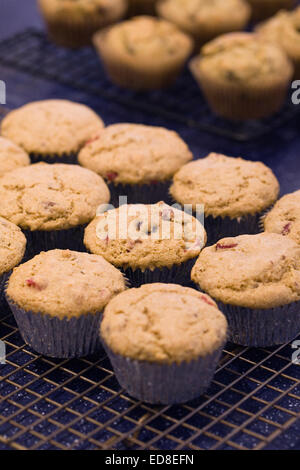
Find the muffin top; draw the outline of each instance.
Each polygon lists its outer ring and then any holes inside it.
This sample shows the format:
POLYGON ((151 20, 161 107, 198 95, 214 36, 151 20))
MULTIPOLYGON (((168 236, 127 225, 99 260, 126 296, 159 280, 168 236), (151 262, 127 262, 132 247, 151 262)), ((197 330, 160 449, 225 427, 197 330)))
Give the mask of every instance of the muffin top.
POLYGON ((139 16, 113 26, 102 32, 97 33, 94 38, 95 43, 101 48, 101 44, 105 44, 106 52, 113 58, 118 59, 119 64, 130 62, 133 66, 151 70, 178 63, 178 60, 186 58, 192 51, 193 47, 193 42, 191 38, 181 31, 174 25, 164 20, 155 18, 150 16, 139 16))
POLYGON ((293 68, 288 58, 281 48, 268 42, 263 41, 259 35, 251 33, 230 33, 222 36, 215 39, 204 46, 201 51, 201 54, 193 63, 194 68, 206 76, 211 78, 216 83, 229 84, 230 86, 245 87, 254 87, 269 83, 275 84, 278 81, 282 82, 283 77, 292 78, 293 68))
POLYGON ((242 235, 237 237, 221 239, 218 243, 203 250, 198 259, 192 271, 192 279, 195 283, 199 284, 201 288, 215 299, 228 304, 251 308, 266 309, 280 306, 300 300, 300 247, 293 240, 274 233, 261 233, 257 235, 242 235))
POLYGON ((264 228, 266 232, 270 232, 277 233, 290 238, 300 245, 300 190, 284 196, 277 202, 272 210, 268 213, 264 219, 264 228))
POLYGON ((23 309, 42 313, 61 318, 69 318, 87 314, 100 312, 113 297, 125 289, 124 275, 100 256, 66 250, 51 250, 46 252, 42 252, 27 262, 14 269, 9 281, 7 291, 8 296, 19 306, 23 309))
POLYGON ((182 167, 175 175, 170 191, 174 199, 182 204, 192 204, 194 211, 197 204, 204 204, 205 215, 222 216, 227 216, 235 218, 248 214, 253 214, 261 211, 270 206, 278 198, 279 186, 278 181, 271 170, 262 163, 249 161, 239 158, 228 157, 220 154, 212 153, 205 158, 191 162, 182 167))
POLYGON ((159 363, 175 363, 188 362, 211 353, 220 348, 226 340, 227 330, 227 322, 225 316, 219 311, 215 302, 206 295, 193 289, 172 284, 157 284, 144 285, 139 288, 131 289, 115 297, 106 307, 101 327, 101 335, 107 345, 116 353, 131 359, 159 363))
POLYGON ((281 11, 271 18, 257 27, 257 32, 266 40, 280 44, 291 57, 300 60, 300 6, 292 11, 281 11))
POLYGON ((24 255, 25 250, 26 246, 26 239, 20 228, 14 224, 5 219, 0 216, 0 274, 2 274, 9 271, 18 264, 20 263, 24 255))
POLYGON ((20 167, 28 166, 30 164, 30 160, 28 154, 21 148, 9 140, 2 137, 0 137, 0 177, 6 173, 20 167))
POLYGON ((120 19, 125 13, 127 8, 127 4, 126 0, 38 0, 40 6, 47 15, 55 16, 66 15, 70 18, 75 19, 81 19, 85 17, 89 18, 91 15, 95 18, 104 19, 108 22, 120 19))
POLYGON ((5 174, 0 181, 0 215, 24 229, 37 230, 57 230, 66 229, 87 223, 95 216, 98 205, 109 202, 110 193, 102 178, 93 172, 77 165, 37 163, 24 168, 20 168, 5 174))
POLYGON ((218 31, 225 32, 230 30, 230 26, 241 25, 245 24, 249 20, 251 11, 248 3, 244 0, 160 0, 157 6, 157 10, 160 15, 166 19, 174 23, 184 30, 193 34, 200 28, 209 29, 213 32, 218 33, 218 31))
POLYGON ((180 210, 161 202, 153 205, 136 204, 132 205, 123 205, 116 209, 110 210, 95 218, 88 226, 85 231, 84 242, 90 252, 101 255, 110 262, 119 267, 145 270, 166 267, 181 263, 197 256, 206 242, 206 233, 201 223, 194 217, 180 210))
POLYGON ((124 124, 112 125, 102 130, 96 139, 86 144, 80 153, 78 159, 80 164, 94 171, 115 184, 121 183, 128 184, 148 183, 170 179, 181 166, 192 159, 192 155, 185 143, 176 132, 160 127, 147 126, 138 124, 124 124))
POLYGON ((78 151, 85 142, 94 136, 103 126, 103 122, 97 114, 85 105, 64 100, 46 100, 29 103, 9 113, 3 120, 1 126, 1 132, 3 136, 10 139, 29 153, 35 153, 47 155, 62 155, 78 151))

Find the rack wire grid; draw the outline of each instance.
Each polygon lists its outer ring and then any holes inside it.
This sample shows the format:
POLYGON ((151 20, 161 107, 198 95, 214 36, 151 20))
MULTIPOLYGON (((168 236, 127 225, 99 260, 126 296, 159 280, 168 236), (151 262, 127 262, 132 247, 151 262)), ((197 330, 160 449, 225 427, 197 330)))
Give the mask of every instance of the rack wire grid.
MULTIPOLYGON (((13 317, 8 308, 0 312, 0 340, 6 345, 6 363, 0 366, 0 449, 60 450, 81 449, 146 450, 257 449, 300 449, 300 366, 291 358, 298 353, 292 346, 300 347, 300 342, 283 345, 276 347, 251 349, 227 343, 210 388, 204 395, 188 403, 176 406, 154 406, 132 399, 118 384, 107 356, 103 350, 94 356, 80 359, 61 360, 40 356, 23 342, 13 317)), ((142 98, 143 107, 147 105, 150 95, 134 95, 129 92, 122 94, 106 82, 98 70, 98 61, 92 50, 86 49, 76 52, 59 49, 48 43, 43 34, 35 31, 26 31, 0 44, 0 64, 10 65, 12 78, 18 71, 18 78, 11 87, 11 101, 29 100, 28 83, 32 74, 72 86, 72 97, 77 96, 73 89, 79 87, 96 101, 94 87, 108 98, 122 100, 142 98), (29 74, 20 76, 21 69, 29 74)), ((171 102, 177 92, 184 84, 178 83, 172 92, 166 92, 165 102, 171 102)), ((199 91, 187 76, 188 88, 194 86, 193 94, 199 91)), ((154 96, 158 103, 162 96, 158 91, 154 96)), ((0 111, 0 119, 8 110, 2 107, 0 111)), ((190 90, 185 94, 191 102, 190 90)), ((134 101, 131 106, 141 106, 134 101)), ((116 113, 114 106, 109 111, 116 113)), ((39 85, 34 80, 34 88, 39 85)))
POLYGON ((68 85, 96 96, 100 96, 131 108, 139 110, 184 124, 191 128, 198 129, 219 136, 232 138, 237 141, 250 141, 268 134, 294 118, 299 112, 299 106, 294 106, 289 96, 283 109, 274 117, 257 121, 238 122, 228 121, 217 117, 211 113, 197 85, 187 68, 177 81, 174 86, 167 90, 144 93, 138 93, 116 87, 107 79, 96 53, 92 48, 84 48, 79 51, 73 51, 57 47, 48 41, 45 35, 41 31, 30 29, 1 42, 0 47, 0 64, 12 66, 17 69, 52 80, 63 85, 68 85))

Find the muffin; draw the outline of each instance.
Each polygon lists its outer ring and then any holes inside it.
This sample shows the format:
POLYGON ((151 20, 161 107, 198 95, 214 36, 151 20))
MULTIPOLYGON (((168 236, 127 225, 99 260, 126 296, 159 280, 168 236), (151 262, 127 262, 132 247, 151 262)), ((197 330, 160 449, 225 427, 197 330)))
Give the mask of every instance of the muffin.
POLYGON ((185 402, 193 399, 202 394, 209 386, 227 336, 227 322, 225 316, 219 311, 215 302, 207 296, 192 289, 176 285, 156 283, 129 290, 115 297, 105 309, 101 326, 101 337, 119 382, 132 396, 140 400, 156 404, 170 404, 185 402))
POLYGON ((288 237, 295 241, 300 246, 300 190, 296 191, 296 192, 283 196, 267 214, 262 220, 264 230, 267 232, 280 234, 288 237))
POLYGON ((30 160, 28 154, 21 148, 15 144, 11 141, 0 136, 0 178, 6 173, 20 167, 24 167, 30 165, 30 160))
POLYGON ((189 36, 182 32, 174 25, 168 22, 148 16, 140 16, 111 27, 97 33, 94 37, 94 44, 111 80, 119 86, 136 90, 158 89, 171 85, 176 79, 193 49, 193 41, 189 36))
POLYGON ((229 34, 221 36, 202 47, 201 55, 194 58, 190 65, 191 71, 198 82, 207 101, 213 112, 222 117, 234 120, 261 119, 272 115, 281 109, 287 96, 289 85, 293 75, 293 67, 288 58, 279 46, 264 42, 259 35, 251 33, 229 33, 229 34))
POLYGON ((250 18, 251 10, 246 0, 186 0, 160 0, 157 5, 158 14, 165 19, 175 24, 182 30, 191 35, 195 39, 195 44, 199 47, 208 41, 222 34, 234 31, 239 31, 245 28, 250 18))
POLYGON ((247 0, 251 7, 252 11, 252 20, 257 21, 262 20, 269 17, 273 15, 277 12, 282 9, 288 9, 293 8, 296 4, 296 0, 247 0))
POLYGON ((94 33, 101 28, 120 20, 126 12, 127 4, 127 0, 38 0, 39 7, 47 27, 49 38, 61 46, 74 48, 89 45, 94 33))
POLYGON ((180 167, 192 159, 192 154, 185 143, 176 132, 160 127, 155 127, 138 124, 115 124, 104 129, 99 133, 98 138, 85 145, 79 154, 78 160, 81 165, 94 171, 105 179, 109 184, 112 196, 112 202, 117 208, 119 204, 119 196, 127 195, 127 203, 156 203, 162 200, 167 200, 169 184, 172 177, 180 167))
POLYGON ((86 106, 81 104, 65 100, 45 100, 30 103, 8 113, 1 123, 1 132, 2 136, 8 138, 21 147, 29 154, 33 163, 40 161, 44 161, 48 163, 77 163, 77 154, 82 146, 103 128, 103 122, 99 116, 86 106))
POLYGON ((157 2, 157 0, 128 0, 128 15, 131 16, 142 15, 140 14, 147 15, 154 15, 155 13, 155 6, 157 2))
POLYGON ((162 282, 183 283, 189 282, 190 270, 206 241, 206 234, 202 224, 194 216, 161 202, 153 205, 123 205, 118 208, 104 212, 94 219, 85 230, 84 243, 90 252, 101 255, 108 261, 117 267, 121 268, 133 286, 137 287, 144 283, 162 282))
POLYGON ((272 233, 262 233, 255 235, 243 235, 232 238, 224 238, 214 245, 203 250, 198 259, 192 271, 192 279, 200 288, 217 301, 220 309, 227 316, 230 334, 230 340, 241 345, 257 347, 266 347, 289 342, 300 332, 300 246, 295 242, 287 237, 272 233))
POLYGON ((207 157, 186 164, 175 174, 170 192, 175 201, 183 205, 190 204, 195 212, 198 205, 204 204, 205 226, 209 244, 213 244, 220 238, 239 235, 244 233, 253 234, 259 232, 259 222, 262 215, 277 199, 279 191, 279 184, 271 169, 266 166, 261 162, 255 162, 214 153, 210 153, 207 157))
POLYGON ((117 294, 125 290, 125 282, 122 274, 100 256, 66 250, 53 250, 46 252, 42 252, 29 261, 15 268, 9 280, 6 294, 7 300, 14 315, 24 341, 38 353, 53 357, 64 358, 85 356, 94 353, 100 346, 98 331, 103 310, 107 303, 117 294))
POLYGON ((110 196, 108 189, 102 178, 90 170, 74 165, 37 163, 28 167, 20 168, 5 174, 0 181, 0 215, 21 227, 26 235, 28 244, 27 257, 33 256, 41 251, 56 248, 70 248, 80 251, 84 250, 82 242, 84 226, 95 217, 97 209, 100 204, 107 204, 110 196))
POLYGON ((11 273, 11 270, 20 263, 24 255, 26 244, 26 239, 19 227, 1 217, 0 218, 0 272, 0 319, 3 315, 3 307, 5 303, 4 295, 5 285, 11 273))
POLYGON ((258 34, 264 39, 281 46, 294 64, 295 71, 294 76, 299 79, 300 77, 300 7, 299 7, 293 11, 282 11, 272 18, 257 27, 258 34))

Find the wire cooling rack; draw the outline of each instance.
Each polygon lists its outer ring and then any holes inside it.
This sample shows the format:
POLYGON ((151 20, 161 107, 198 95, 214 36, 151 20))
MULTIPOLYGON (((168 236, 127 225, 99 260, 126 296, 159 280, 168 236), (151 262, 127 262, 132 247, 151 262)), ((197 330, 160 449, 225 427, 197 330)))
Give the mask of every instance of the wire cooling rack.
MULTIPOLYGON (((292 356, 297 350, 290 344, 264 349, 250 349, 227 343, 210 389, 206 394, 191 402, 178 406, 153 406, 134 400, 120 388, 104 351, 95 356, 76 360, 58 360, 40 356, 24 344, 9 309, 0 312, 0 340, 6 345, 6 364, 0 365, 0 449, 80 449, 149 450, 230 449, 300 449, 300 366, 292 362, 292 356)), ((116 100, 122 104, 133 101, 132 106, 142 106, 147 114, 149 101, 156 106, 160 99, 176 109, 177 103, 174 93, 185 86, 180 81, 173 91, 148 95, 135 95, 117 90, 103 79, 97 58, 90 49, 75 52, 57 48, 48 43, 42 34, 34 31, 26 31, 0 44, 0 63, 10 65, 10 102, 18 107, 20 100, 30 100, 27 87, 30 82, 24 75, 15 72, 27 71, 28 76, 42 77, 79 88, 95 103, 96 93, 102 94, 107 101, 116 100)), ((190 77, 186 76, 186 98, 192 105, 191 86, 200 106, 204 107, 198 89, 190 77)), ((0 106, 0 119, 8 111, 0 106)), ((198 115, 203 116, 208 111, 204 108, 198 115)), ((37 94, 43 98, 42 86, 37 94)), ((117 112, 113 106, 110 112, 117 112)), ((39 86, 35 80, 34 87, 39 86)))
POLYGON ((187 125, 188 127, 195 128, 219 136, 227 137, 239 141, 250 141, 268 134, 293 119, 300 112, 300 106, 293 105, 289 96, 283 110, 274 117, 258 121, 250 121, 243 123, 224 120, 213 115, 207 106, 196 83, 187 69, 183 73, 174 86, 167 90, 144 93, 138 93, 118 88, 110 83, 100 63, 96 53, 92 48, 84 48, 78 51, 74 51, 57 47, 48 41, 45 35, 39 31, 30 29, 0 42, 0 64, 8 65, 36 76, 52 80, 58 83, 82 90, 96 96, 100 96, 133 109, 138 109, 144 112, 187 125))

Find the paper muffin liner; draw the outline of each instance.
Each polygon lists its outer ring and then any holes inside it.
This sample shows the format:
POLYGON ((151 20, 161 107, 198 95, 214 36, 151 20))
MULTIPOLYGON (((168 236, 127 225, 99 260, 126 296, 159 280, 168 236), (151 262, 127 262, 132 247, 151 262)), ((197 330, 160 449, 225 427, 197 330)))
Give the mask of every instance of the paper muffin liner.
POLYGON ((143 204, 154 204, 163 201, 168 204, 170 202, 169 191, 170 181, 166 182, 159 182, 150 184, 136 185, 125 185, 123 184, 115 185, 112 183, 108 184, 111 195, 111 203, 115 208, 119 207, 119 196, 127 196, 127 204, 134 204, 138 203, 143 204))
POLYGON ((261 21, 274 15, 281 9, 290 9, 296 6, 296 0, 258 0, 255 2, 251 1, 250 3, 252 11, 252 21, 256 22, 261 21))
POLYGON ((263 211, 253 215, 249 214, 238 218, 231 219, 230 217, 223 217, 219 216, 217 217, 209 216, 205 217, 205 221, 204 224, 207 235, 208 241, 207 245, 212 245, 221 239, 229 237, 233 237, 244 234, 256 234, 260 232, 260 220, 267 211, 263 211))
POLYGON ((293 69, 291 65, 291 72, 283 70, 283 76, 281 81, 271 86, 267 83, 260 82, 260 86, 256 88, 232 86, 223 86, 219 83, 214 83, 210 78, 203 75, 199 70, 197 65, 199 58, 197 57, 190 62, 190 69, 198 83, 212 111, 216 114, 224 118, 234 120, 244 120, 261 119, 277 113, 282 107, 288 95, 288 87, 293 74, 293 69))
POLYGON ((138 91, 160 89, 171 86, 177 78, 181 72, 188 57, 187 55, 186 59, 179 58, 176 64, 171 64, 158 69, 147 70, 134 64, 122 62, 112 55, 105 45, 105 37, 109 28, 99 32, 93 36, 93 42, 102 62, 107 74, 113 83, 121 87, 138 91))
POLYGON ((61 319, 46 314, 27 311, 18 306, 10 297, 6 296, 7 301, 14 316, 23 339, 32 349, 43 355, 58 358, 64 358, 83 357, 94 353, 101 347, 101 343, 99 339, 99 331, 102 313, 88 314, 83 315, 69 319, 65 318, 61 319))
POLYGON ((197 257, 189 260, 178 265, 174 265, 170 267, 157 268, 153 270, 149 269, 144 270, 138 269, 133 270, 132 268, 122 269, 122 271, 127 279, 128 279, 132 287, 139 287, 144 284, 153 283, 168 283, 186 285, 190 285, 190 277, 191 271, 196 261, 197 257))
POLYGON ((234 306, 229 304, 225 304, 221 302, 217 302, 220 310, 226 315, 229 326, 229 341, 240 345, 252 347, 268 347, 291 342, 300 332, 300 301, 279 307, 267 309, 254 309, 243 307, 234 306))
POLYGON ((114 353, 103 341, 102 343, 109 357, 117 379, 122 387, 125 388, 129 395, 139 400, 153 404, 162 404, 169 405, 186 402, 196 398, 205 392, 208 388, 215 372, 221 353, 222 347, 212 353, 189 362, 166 364, 160 364, 130 359, 114 353))
POLYGON ((0 276, 0 319, 7 315, 7 310, 6 312, 7 306, 7 304, 5 296, 5 291, 7 282, 12 272, 12 270, 11 270, 7 272, 6 272, 1 275, 0 276))
POLYGON ((47 154, 31 153, 30 156, 31 162, 32 164, 40 162, 43 162, 51 164, 57 163, 72 164, 78 164, 77 155, 77 153, 61 154, 63 155, 55 154, 47 154))
POLYGON ((158 0, 128 0, 129 7, 128 8, 128 16, 147 15, 155 15, 156 11, 155 6, 158 0))
POLYGON ((27 245, 25 255, 25 260, 27 260, 38 254, 42 251, 46 251, 54 249, 67 249, 75 251, 85 252, 86 249, 83 243, 84 231, 86 225, 81 225, 76 227, 64 230, 42 231, 36 230, 38 231, 23 230, 27 240, 27 245))

